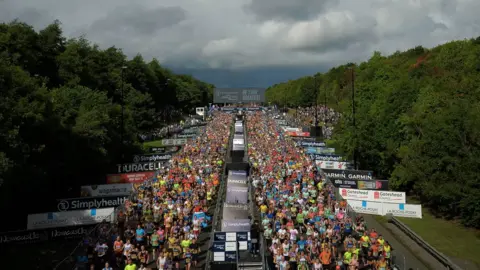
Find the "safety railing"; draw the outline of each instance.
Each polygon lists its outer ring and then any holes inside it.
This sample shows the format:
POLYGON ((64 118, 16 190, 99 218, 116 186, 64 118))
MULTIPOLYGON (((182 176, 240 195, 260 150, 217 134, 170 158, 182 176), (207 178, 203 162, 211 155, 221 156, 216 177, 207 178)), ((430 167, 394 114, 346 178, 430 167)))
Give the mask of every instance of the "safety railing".
POLYGON ((441 253, 429 244, 422 239, 419 235, 414 232, 406 225, 398 219, 389 214, 387 217, 388 221, 396 226, 413 240, 425 250, 442 264, 448 269, 457 270, 462 270, 462 268, 456 264, 443 254, 441 253))

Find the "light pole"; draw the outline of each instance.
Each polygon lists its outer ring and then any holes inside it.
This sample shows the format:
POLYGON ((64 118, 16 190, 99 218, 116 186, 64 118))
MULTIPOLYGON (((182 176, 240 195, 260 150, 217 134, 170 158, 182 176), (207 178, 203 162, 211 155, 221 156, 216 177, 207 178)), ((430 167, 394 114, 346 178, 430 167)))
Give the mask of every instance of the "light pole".
POLYGON ((315 125, 314 123, 315 129, 318 125, 318 95, 317 82, 316 75, 314 75, 314 83, 315 99, 315 125))
POLYGON ((325 85, 324 88, 324 124, 326 128, 327 120, 327 89, 325 85))
POLYGON ((125 131, 124 114, 125 107, 124 94, 124 72, 126 68, 127 70, 127 66, 122 66, 121 75, 121 149, 121 155, 122 167, 125 160, 124 151, 124 135, 125 131))

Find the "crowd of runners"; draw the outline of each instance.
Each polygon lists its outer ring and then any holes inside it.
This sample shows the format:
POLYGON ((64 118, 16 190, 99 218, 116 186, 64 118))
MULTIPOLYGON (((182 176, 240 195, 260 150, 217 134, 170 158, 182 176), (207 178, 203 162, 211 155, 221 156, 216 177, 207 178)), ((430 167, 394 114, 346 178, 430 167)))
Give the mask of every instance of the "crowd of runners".
POLYGON ((309 127, 315 125, 315 116, 317 117, 317 124, 322 126, 322 130, 324 138, 331 138, 333 131, 333 126, 337 123, 340 118, 340 114, 332 109, 327 107, 321 106, 312 106, 310 107, 298 107, 291 110, 289 114, 286 114, 286 119, 290 125, 298 127, 309 127), (318 112, 315 113, 315 107, 318 112))
POLYGON ((346 202, 335 197, 335 189, 322 178, 322 173, 306 155, 290 139, 285 137, 273 119, 265 114, 257 113, 247 116, 248 144, 248 155, 253 168, 252 173, 253 182, 256 187, 255 195, 256 201, 261 213, 261 222, 260 226, 267 241, 267 246, 273 257, 273 263, 278 270, 296 269, 309 270, 334 269, 349 270, 366 269, 385 270, 390 269, 392 248, 387 241, 372 228, 368 228, 361 217, 353 219, 349 217, 346 202))
POLYGON ((135 191, 130 200, 125 204, 124 211, 118 211, 118 226, 112 230, 108 237, 100 237, 96 244, 91 247, 85 262, 89 265, 90 269, 123 269, 127 270, 148 269, 149 264, 156 269, 189 269, 197 264, 202 244, 198 238, 202 229, 208 226, 209 217, 208 212, 209 206, 215 198, 220 179, 232 121, 232 116, 225 113, 215 112, 215 117, 205 126, 205 132, 189 142, 183 147, 182 151, 173 157, 169 165, 157 172, 156 177, 139 185, 135 185, 135 191))

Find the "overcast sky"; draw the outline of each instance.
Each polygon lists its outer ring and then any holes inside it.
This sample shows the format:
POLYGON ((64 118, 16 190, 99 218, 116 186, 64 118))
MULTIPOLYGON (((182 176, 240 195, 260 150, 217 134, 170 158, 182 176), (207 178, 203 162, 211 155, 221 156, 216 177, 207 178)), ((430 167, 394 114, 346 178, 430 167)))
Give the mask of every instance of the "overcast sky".
POLYGON ((154 57, 171 66, 199 69, 212 68, 223 69, 282 67, 299 68, 309 66, 331 67, 340 64, 365 60, 376 50, 386 53, 402 50, 418 45, 429 47, 455 39, 472 38, 480 35, 480 0, 134 0, 0 0, 0 21, 8 21, 18 18, 40 29, 57 18, 61 21, 66 36, 73 37, 85 34, 88 39, 104 47, 115 45, 131 56, 139 52, 147 59, 154 57))

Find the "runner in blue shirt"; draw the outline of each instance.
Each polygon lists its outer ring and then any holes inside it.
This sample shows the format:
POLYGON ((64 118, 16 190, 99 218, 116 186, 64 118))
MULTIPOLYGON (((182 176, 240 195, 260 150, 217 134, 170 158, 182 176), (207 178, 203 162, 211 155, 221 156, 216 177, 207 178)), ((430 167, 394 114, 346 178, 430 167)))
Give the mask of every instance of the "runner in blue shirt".
POLYGON ((144 245, 145 234, 146 234, 144 230, 141 226, 140 223, 137 227, 136 234, 136 240, 137 244, 142 245, 144 245))

